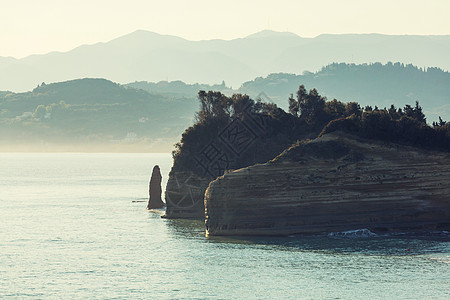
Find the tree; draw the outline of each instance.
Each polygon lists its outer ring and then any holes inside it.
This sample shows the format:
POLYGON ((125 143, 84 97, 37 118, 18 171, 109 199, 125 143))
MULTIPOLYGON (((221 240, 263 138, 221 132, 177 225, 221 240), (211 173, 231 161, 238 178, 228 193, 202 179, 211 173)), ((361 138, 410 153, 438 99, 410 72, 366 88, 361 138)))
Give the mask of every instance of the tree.
POLYGON ((325 101, 327 99, 319 95, 316 89, 309 90, 309 94, 306 94, 306 90, 305 90, 303 85, 301 85, 297 94, 298 101, 301 114, 300 117, 308 123, 319 123, 324 120, 322 120, 325 114, 324 107, 325 109, 325 101))
POLYGON ((307 93, 307 92, 304 85, 303 84, 299 86, 299 90, 297 92, 297 100, 300 112, 301 114, 301 108, 305 101, 306 101, 307 93))
POLYGON ((254 108, 255 102, 251 99, 250 99, 248 95, 237 94, 233 94, 229 102, 231 106, 230 116, 237 117, 242 117, 243 113, 246 111, 250 112, 250 111, 254 110, 254 108))
POLYGON ((414 111, 416 120, 417 120, 422 123, 426 124, 426 118, 422 110, 422 107, 420 106, 418 101, 416 101, 414 111))
POLYGON ((437 128, 438 127, 444 127, 447 123, 445 120, 444 122, 440 116, 439 117, 439 122, 434 122, 432 123, 433 127, 437 128))
POLYGON ((345 114, 346 116, 350 116, 354 114, 357 116, 360 116, 361 114, 361 110, 360 105, 356 102, 348 102, 345 106, 345 114))
POLYGON ((294 99, 293 94, 290 94, 289 101, 289 112, 293 115, 297 117, 298 116, 299 106, 299 102, 294 99))
POLYGON ((426 124, 426 118, 418 101, 416 101, 415 107, 413 107, 410 105, 409 104, 405 105, 404 109, 404 113, 405 115, 422 123, 426 124))
POLYGON ((403 113, 401 109, 399 107, 398 111, 397 108, 392 104, 388 110, 389 115, 393 120, 397 120, 401 118, 403 115, 403 113))
POLYGON ((341 118, 345 116, 346 107, 345 106, 342 102, 335 99, 331 100, 333 101, 329 101, 325 103, 325 112, 328 114, 331 119, 336 119, 341 118))
POLYGON ((231 102, 229 98, 219 92, 214 92, 212 91, 206 92, 202 90, 198 92, 198 97, 200 101, 200 109, 196 115, 196 119, 200 122, 210 118, 226 119, 231 115, 229 110, 231 102))

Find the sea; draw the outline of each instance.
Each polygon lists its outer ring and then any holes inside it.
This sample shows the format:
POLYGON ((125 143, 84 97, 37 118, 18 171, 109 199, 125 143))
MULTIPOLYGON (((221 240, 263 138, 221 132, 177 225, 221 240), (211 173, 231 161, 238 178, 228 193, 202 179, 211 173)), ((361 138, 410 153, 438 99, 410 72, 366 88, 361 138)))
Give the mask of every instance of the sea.
POLYGON ((0 299, 305 299, 450 299, 450 237, 448 232, 434 232, 418 235, 397 234, 376 235, 363 228, 349 232, 281 237, 205 237, 204 221, 188 220, 172 220, 160 218, 163 211, 146 211, 149 181, 153 166, 158 164, 162 170, 164 188, 172 163, 171 154, 51 153, 0 153, 0 299))

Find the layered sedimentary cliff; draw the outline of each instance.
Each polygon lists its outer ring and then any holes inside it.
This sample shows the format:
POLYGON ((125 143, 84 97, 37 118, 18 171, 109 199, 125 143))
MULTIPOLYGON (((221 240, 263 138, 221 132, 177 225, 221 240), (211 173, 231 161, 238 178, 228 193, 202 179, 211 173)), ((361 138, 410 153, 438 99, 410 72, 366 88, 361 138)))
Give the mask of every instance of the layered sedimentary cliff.
POLYGON ((191 172, 171 172, 167 184, 165 197, 166 203, 166 214, 162 216, 165 218, 204 218, 204 195, 205 191, 208 186, 211 179, 201 177, 191 172))
POLYGON ((208 235, 276 235, 341 231, 363 228, 377 231, 435 229, 450 230, 450 152, 433 152, 399 145, 359 139, 353 136, 336 132, 327 134, 310 142, 292 147, 270 162, 241 169, 224 175, 210 183, 205 195, 206 230, 208 235))

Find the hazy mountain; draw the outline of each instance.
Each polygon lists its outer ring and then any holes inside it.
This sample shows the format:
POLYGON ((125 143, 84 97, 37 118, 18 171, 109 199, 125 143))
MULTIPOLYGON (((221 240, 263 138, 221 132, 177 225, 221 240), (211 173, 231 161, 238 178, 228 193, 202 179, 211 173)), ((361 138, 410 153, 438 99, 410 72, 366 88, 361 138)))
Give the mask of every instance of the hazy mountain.
POLYGON ((216 84, 212 85, 195 83, 197 84, 187 84, 181 81, 161 81, 156 83, 152 82, 142 81, 138 81, 140 82, 135 82, 124 85, 125 86, 144 90, 150 93, 163 95, 171 97, 176 97, 197 98, 198 93, 200 90, 209 91, 219 91, 227 95, 231 95, 237 91, 225 86, 225 82, 222 82, 222 84, 216 84))
POLYGON ((437 68, 424 69, 399 63, 354 65, 354 64, 335 63, 326 66, 316 73, 306 72, 302 75, 283 73, 275 73, 246 82, 238 90, 233 90, 224 83, 212 85, 206 84, 189 84, 179 81, 161 81, 156 83, 143 81, 122 85, 103 79, 82 79, 50 84, 43 83, 31 91, 24 93, 15 93, 7 91, 0 91, 0 151, 21 149, 30 150, 44 150, 48 149, 66 151, 73 149, 81 151, 91 150, 112 151, 170 151, 186 128, 192 124, 195 112, 200 107, 196 98, 199 90, 216 90, 228 95, 235 93, 248 94, 252 97, 274 102, 282 108, 287 109, 289 95, 296 92, 300 84, 304 84, 307 89, 315 88, 330 100, 334 98, 344 102, 355 101, 363 105, 376 105, 380 108, 389 107, 392 103, 397 107, 404 107, 406 103, 414 106, 416 99, 424 109, 428 122, 437 121, 438 115, 450 122, 450 73, 437 68))
POLYGON ((122 86, 104 79, 82 79, 51 84, 42 84, 31 92, 19 93, 4 92, 0 94, 0 150, 34 149, 38 150, 55 149, 66 151, 89 150, 113 151, 115 148, 119 151, 170 151, 184 129, 192 124, 194 113, 198 109, 198 104, 196 100, 185 98, 175 98, 152 94, 145 91, 122 86))
POLYGON ((302 75, 282 73, 271 74, 266 77, 259 77, 252 81, 245 82, 238 91, 254 97, 260 96, 273 102, 286 109, 288 105, 288 98, 291 93, 295 95, 300 84, 304 84, 307 89, 315 88, 330 100, 334 98, 344 102, 354 101, 364 105, 379 106, 379 108, 388 107, 393 104, 397 107, 403 107, 407 104, 414 105, 417 100, 423 108, 428 118, 428 122, 437 121, 438 116, 450 121, 450 73, 438 68, 429 68, 425 69, 399 63, 379 64, 381 63, 357 65, 353 64, 335 63, 326 66, 316 73, 306 72, 302 75))
POLYGON ((291 33, 264 31, 249 36, 228 41, 222 40, 190 41, 178 37, 163 35, 140 30, 108 42, 81 46, 65 53, 51 53, 43 55, 33 55, 22 59, 0 58, 0 90, 27 91, 43 82, 54 82, 87 77, 107 78, 120 83, 139 81, 181 80, 188 83, 202 82, 212 84, 224 81, 236 89, 244 81, 277 72, 300 73, 306 70, 315 71, 332 62, 351 62, 360 63, 396 61, 421 66, 434 66, 449 70, 450 36, 392 36, 373 34, 322 35, 315 38, 303 38, 291 33))

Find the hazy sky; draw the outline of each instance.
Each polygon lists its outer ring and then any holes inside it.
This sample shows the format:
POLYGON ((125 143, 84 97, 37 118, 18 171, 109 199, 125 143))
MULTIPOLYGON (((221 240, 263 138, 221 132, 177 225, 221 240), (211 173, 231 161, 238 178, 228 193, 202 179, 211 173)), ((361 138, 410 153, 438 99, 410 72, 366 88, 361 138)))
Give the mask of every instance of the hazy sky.
POLYGON ((450 35, 450 0, 270 0, 240 1, 230 0, 223 1, 205 0, 168 0, 164 1, 138 0, 117 1, 113 0, 0 0, 0 56, 11 56, 19 58, 34 53, 46 53, 52 51, 67 51, 79 45, 107 41, 139 29, 180 36, 192 40, 210 39, 214 38, 231 39, 245 36, 266 29, 293 32, 304 37, 313 37, 323 33, 367 33, 435 35, 450 35))

